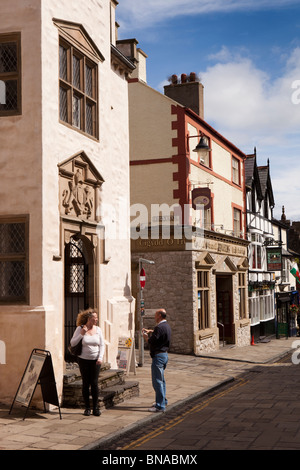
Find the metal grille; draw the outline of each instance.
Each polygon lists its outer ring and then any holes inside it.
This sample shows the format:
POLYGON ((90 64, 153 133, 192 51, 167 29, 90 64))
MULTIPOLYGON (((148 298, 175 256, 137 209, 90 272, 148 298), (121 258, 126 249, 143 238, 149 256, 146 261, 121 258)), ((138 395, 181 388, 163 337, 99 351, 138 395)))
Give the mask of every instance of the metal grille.
POLYGON ((85 267, 84 260, 82 252, 83 244, 81 239, 77 240, 72 239, 69 249, 70 262, 69 269, 70 269, 69 274, 69 292, 73 294, 78 293, 84 293, 85 285, 85 267))
POLYGON ((16 72, 17 70, 17 44, 15 43, 4 43, 0 44, 0 73, 12 72, 16 72))
POLYGON ((82 239, 79 239, 77 240, 73 238, 71 239, 70 250, 70 256, 71 258, 75 258, 82 257, 83 243, 82 239))
POLYGON ((70 271, 70 284, 69 289, 70 287, 70 293, 84 293, 85 277, 84 265, 72 265, 70 271))

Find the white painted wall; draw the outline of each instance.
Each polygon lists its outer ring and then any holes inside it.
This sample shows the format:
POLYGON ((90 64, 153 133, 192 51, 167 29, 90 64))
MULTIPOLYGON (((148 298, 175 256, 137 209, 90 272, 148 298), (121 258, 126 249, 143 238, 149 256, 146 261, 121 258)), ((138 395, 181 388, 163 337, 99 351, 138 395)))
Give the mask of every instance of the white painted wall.
POLYGON ((52 353, 59 393, 62 387, 63 362, 64 276, 63 262, 53 260, 53 255, 58 255, 61 250, 59 205, 58 164, 80 151, 85 152, 104 179, 101 196, 103 206, 107 207, 106 227, 116 226, 117 237, 108 241, 107 246, 111 259, 108 264, 100 266, 100 325, 102 329, 111 332, 107 340, 107 360, 115 367, 117 351, 117 340, 120 335, 132 335, 134 330, 130 291, 130 256, 129 219, 124 213, 129 210, 129 147, 128 124, 128 93, 126 77, 111 69, 110 54, 110 0, 1 0, 1 16, 0 33, 20 31, 22 56, 22 116, 0 118, 0 170, 2 177, 0 192, 1 207, 0 215, 30 214, 30 305, 20 306, 0 306, 0 340, 6 344, 6 364, 0 364, 0 399, 13 396, 32 349, 37 348, 48 349, 52 353), (58 31, 53 22, 54 18, 82 24, 105 58, 105 62, 99 64, 99 143, 59 123, 58 31), (120 207, 116 215, 110 209, 120 207), (105 325, 108 319, 110 328, 105 325))

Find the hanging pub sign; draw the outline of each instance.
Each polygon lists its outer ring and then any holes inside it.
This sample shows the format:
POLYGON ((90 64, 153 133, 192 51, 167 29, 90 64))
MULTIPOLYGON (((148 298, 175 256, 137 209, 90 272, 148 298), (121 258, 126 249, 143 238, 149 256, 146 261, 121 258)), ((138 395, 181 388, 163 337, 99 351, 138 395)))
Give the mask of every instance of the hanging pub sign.
POLYGON ((281 247, 274 247, 270 248, 267 248, 267 270, 270 271, 281 271, 282 269, 282 251, 281 247))
POLYGON ((196 188, 192 190, 192 206, 195 210, 197 205, 203 205, 205 209, 209 209, 211 206, 211 190, 207 187, 203 188, 196 188))

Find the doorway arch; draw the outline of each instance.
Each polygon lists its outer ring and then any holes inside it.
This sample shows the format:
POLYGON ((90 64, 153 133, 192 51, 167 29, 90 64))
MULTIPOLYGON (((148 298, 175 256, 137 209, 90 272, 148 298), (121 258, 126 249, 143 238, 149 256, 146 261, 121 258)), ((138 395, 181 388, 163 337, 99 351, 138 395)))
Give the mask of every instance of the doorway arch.
POLYGON ((74 357, 69 353, 68 348, 71 338, 76 328, 76 320, 79 312, 95 305, 94 282, 94 271, 95 273, 94 262, 93 247, 91 241, 85 236, 79 234, 75 234, 70 237, 70 241, 65 246, 65 261, 64 265, 65 273, 65 286, 64 290, 65 308, 65 319, 64 323, 65 327, 65 361, 70 362, 74 361, 74 357))

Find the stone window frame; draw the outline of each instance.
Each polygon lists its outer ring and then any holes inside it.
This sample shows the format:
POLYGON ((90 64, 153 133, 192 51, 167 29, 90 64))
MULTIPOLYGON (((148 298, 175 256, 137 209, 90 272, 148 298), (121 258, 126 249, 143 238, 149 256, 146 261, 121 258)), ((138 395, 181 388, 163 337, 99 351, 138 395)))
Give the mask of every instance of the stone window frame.
POLYGON ((56 18, 52 18, 53 24, 58 28, 58 80, 59 84, 58 89, 58 116, 59 122, 94 140, 99 141, 99 67, 105 60, 105 58, 92 38, 82 24, 56 18), (73 126, 73 96, 75 95, 82 100, 82 116, 82 125, 80 128, 73 126), (64 44, 67 49, 67 76, 62 77, 60 71, 60 46, 64 44), (80 65, 80 86, 76 87, 73 80, 73 54, 79 59, 80 65), (92 133, 87 133, 86 122, 86 105, 88 102, 93 108, 92 112, 93 116, 92 123, 93 129, 92 133), (85 65, 87 65, 92 68, 92 94, 85 89, 86 80, 85 76, 86 72, 85 65), (67 115, 64 120, 60 119, 61 115, 61 98, 62 100, 61 90, 67 92, 67 95, 63 95, 67 98, 67 115))
POLYGON ((99 127, 98 108, 99 104, 98 89, 98 64, 80 50, 80 48, 73 45, 72 42, 60 36, 59 41, 59 53, 62 47, 66 52, 66 76, 62 77, 61 69, 59 69, 59 121, 64 124, 92 138, 99 139, 99 127), (75 97, 80 106, 79 113, 80 121, 77 125, 74 120, 74 101, 75 97), (92 94, 88 93, 86 87, 87 81, 86 72, 87 66, 91 71, 91 84, 92 94), (78 60, 79 72, 79 82, 78 87, 75 82, 73 73, 75 60, 78 60), (92 119, 92 128, 91 133, 87 128, 87 110, 88 105, 91 109, 92 119), (65 93, 66 99, 66 118, 62 118, 62 99, 61 92, 65 93))
POLYGON ((24 264, 24 283, 23 290, 21 295, 10 296, 6 296, 0 297, 0 305, 9 305, 24 304, 29 305, 29 216, 25 215, 23 216, 0 216, 0 224, 22 224, 24 227, 24 251, 15 251, 7 252, 4 248, 4 251, 1 251, 1 239, 0 242, 0 263, 6 262, 11 263, 16 262, 24 264))
POLYGON ((198 330, 205 330, 210 328, 210 321, 211 323, 210 314, 210 288, 211 290, 210 281, 210 269, 196 269, 196 278, 197 288, 196 292, 197 298, 197 314, 198 330), (199 312, 199 300, 201 304, 201 312, 199 312))
POLYGON ((17 98, 17 104, 15 109, 5 110, 0 108, 0 117, 19 115, 23 114, 22 113, 22 109, 21 102, 22 104, 21 95, 21 32, 15 32, 13 33, 6 33, 0 34, 0 46, 6 43, 12 43, 16 44, 16 57, 17 65, 16 70, 12 70, 5 72, 0 72, 0 82, 15 81, 17 82, 16 88, 17 98))

